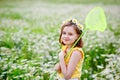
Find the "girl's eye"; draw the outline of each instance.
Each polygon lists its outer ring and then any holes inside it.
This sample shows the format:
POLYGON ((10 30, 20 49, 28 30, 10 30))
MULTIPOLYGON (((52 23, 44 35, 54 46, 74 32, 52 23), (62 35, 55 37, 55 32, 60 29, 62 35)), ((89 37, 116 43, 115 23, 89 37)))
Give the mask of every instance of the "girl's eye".
POLYGON ((62 32, 62 34, 66 34, 66 32, 62 32))
POLYGON ((71 36, 74 34, 71 33, 67 33, 71 36))

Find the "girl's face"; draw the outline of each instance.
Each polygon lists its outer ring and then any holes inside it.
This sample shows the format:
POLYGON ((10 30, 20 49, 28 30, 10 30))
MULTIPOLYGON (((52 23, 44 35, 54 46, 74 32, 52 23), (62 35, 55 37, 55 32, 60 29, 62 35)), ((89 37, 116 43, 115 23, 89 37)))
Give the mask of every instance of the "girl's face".
POLYGON ((66 45, 73 45, 75 41, 78 37, 79 36, 76 32, 74 28, 71 26, 68 26, 64 27, 64 28, 62 32, 61 38, 62 42, 66 45))

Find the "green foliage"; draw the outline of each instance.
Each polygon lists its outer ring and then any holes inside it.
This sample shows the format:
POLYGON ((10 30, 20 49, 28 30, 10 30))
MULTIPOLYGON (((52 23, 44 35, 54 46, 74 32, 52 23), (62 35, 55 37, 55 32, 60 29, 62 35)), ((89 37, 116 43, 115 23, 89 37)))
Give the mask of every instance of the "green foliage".
POLYGON ((45 1, 55 3, 70 3, 74 4, 72 3, 79 4, 85 4, 96 3, 109 4, 120 4, 120 1, 118 0, 43 0, 45 1))
POLYGON ((13 19, 21 19, 23 17, 18 13, 17 13, 9 11, 9 13, 1 13, 0 17, 13 19))

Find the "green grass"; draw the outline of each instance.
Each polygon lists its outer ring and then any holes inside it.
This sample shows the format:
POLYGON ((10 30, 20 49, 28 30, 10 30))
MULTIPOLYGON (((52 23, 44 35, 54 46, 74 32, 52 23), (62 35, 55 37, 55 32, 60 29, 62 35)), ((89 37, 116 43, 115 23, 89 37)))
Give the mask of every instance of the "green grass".
POLYGON ((54 3, 67 3, 74 4, 72 3, 77 4, 98 4, 96 3, 105 4, 118 4, 119 6, 120 2, 119 0, 42 0, 44 1, 54 3))

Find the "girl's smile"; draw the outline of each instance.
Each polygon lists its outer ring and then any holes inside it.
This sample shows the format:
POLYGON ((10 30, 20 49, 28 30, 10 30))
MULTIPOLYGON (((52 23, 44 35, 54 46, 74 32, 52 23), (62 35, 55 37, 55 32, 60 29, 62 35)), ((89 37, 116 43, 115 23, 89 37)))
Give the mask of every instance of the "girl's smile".
POLYGON ((69 41, 71 39, 68 37, 63 38, 64 41, 69 41))

